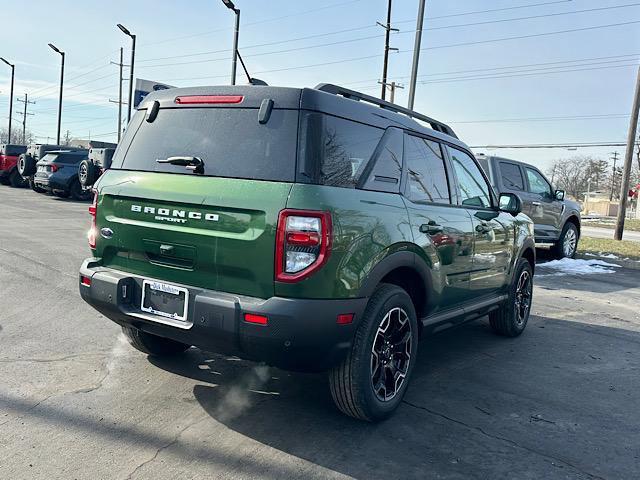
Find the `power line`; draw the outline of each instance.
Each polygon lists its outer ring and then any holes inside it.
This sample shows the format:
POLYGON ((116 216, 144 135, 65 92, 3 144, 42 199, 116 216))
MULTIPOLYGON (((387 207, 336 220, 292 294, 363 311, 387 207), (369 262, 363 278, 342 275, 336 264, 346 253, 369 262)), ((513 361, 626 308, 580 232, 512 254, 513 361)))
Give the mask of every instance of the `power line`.
MULTIPOLYGON (((497 38, 491 39, 432 46, 420 49, 420 51, 434 50, 438 49, 492 43, 562 34, 623 26, 640 23, 640 20, 600 25, 540 33, 497 38)), ((377 35, 372 37, 365 37, 353 40, 348 40, 315 45, 307 47, 301 47, 257 54, 253 54, 250 56, 261 56, 279 53, 285 53, 319 47, 380 37, 377 35)), ((218 61, 228 60, 229 57, 222 58, 184 62, 177 62, 158 65, 146 66, 144 68, 160 67, 213 62, 218 61)), ((190 78, 170 79, 168 80, 179 80, 200 79, 223 78, 224 74, 217 76, 195 77, 190 78)), ((269 73, 286 70, 284 69, 255 72, 256 74, 269 73)), ((344 61, 354 61, 372 58, 372 56, 366 56, 344 61)), ((316 65, 287 68, 289 70, 303 68, 309 68, 316 65)), ((401 50, 397 53, 406 53, 411 52, 411 50, 401 50)), ((340 62, 325 63, 317 64, 319 66, 340 62)))
POLYGON ((625 146, 627 142, 617 142, 586 142, 564 143, 556 143, 524 144, 480 145, 471 146, 472 149, 528 149, 561 148, 565 149, 570 148, 605 147, 625 146))

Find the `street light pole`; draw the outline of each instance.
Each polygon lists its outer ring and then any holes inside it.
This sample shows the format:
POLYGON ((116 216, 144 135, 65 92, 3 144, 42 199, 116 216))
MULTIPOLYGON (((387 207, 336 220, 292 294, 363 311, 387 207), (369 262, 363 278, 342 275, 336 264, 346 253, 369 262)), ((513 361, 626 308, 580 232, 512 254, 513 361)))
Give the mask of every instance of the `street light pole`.
POLYGON ((63 88, 64 74, 65 56, 65 52, 59 50, 56 46, 49 42, 48 46, 53 50, 61 55, 61 62, 60 83, 59 100, 58 111, 57 134, 57 145, 60 145, 61 127, 62 102, 63 98, 63 88))
POLYGON ((14 77, 15 65, 9 62, 0 56, 0 60, 6 64, 11 67, 11 79, 10 94, 9 111, 8 132, 8 136, 7 143, 11 143, 12 118, 13 108, 14 81, 14 77))
POLYGON ((234 4, 231 0, 222 0, 225 6, 231 10, 235 13, 235 26, 234 30, 233 51, 232 61, 231 80, 231 85, 235 85, 236 83, 237 55, 238 51, 239 32, 240 24, 240 9, 236 8, 234 4))
POLYGON ((413 60, 409 91, 408 108, 413 110, 414 104, 416 85, 419 60, 424 15, 425 5, 425 0, 420 0, 417 21, 413 56, 413 60))
POLYGON ((127 121, 130 121, 133 103, 133 93, 134 71, 135 52, 136 40, 136 35, 131 33, 128 29, 121 24, 117 24, 117 26, 121 31, 132 39, 131 59, 130 66, 129 93, 129 95, 127 121))

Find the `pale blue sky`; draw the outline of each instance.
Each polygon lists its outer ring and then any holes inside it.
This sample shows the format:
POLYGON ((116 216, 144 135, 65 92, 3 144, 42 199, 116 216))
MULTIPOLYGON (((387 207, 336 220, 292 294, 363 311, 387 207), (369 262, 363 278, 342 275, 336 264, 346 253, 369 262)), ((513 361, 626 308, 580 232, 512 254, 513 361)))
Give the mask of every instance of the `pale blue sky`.
MULTIPOLYGON (((428 0, 415 110, 450 123, 462 139, 470 145, 613 141, 624 141, 640 50, 640 1, 626 0, 516 0, 428 0)), ((16 63, 16 96, 28 92, 35 101, 27 125, 44 141, 55 135, 59 57, 46 46, 51 41, 67 53, 66 90, 62 128, 77 136, 113 140, 116 129, 116 105, 107 102, 117 97, 117 68, 107 62, 116 59, 122 45, 128 62, 130 42, 114 25, 120 21, 138 36, 135 77, 162 81, 179 86, 224 84, 229 82, 233 14, 218 0, 167 1, 88 1, 3 0, 3 27, 0 31, 0 55, 16 63)), ((332 82, 379 95, 378 81, 382 71, 383 29, 374 25, 385 18, 387 0, 359 0, 283 1, 235 0, 242 13, 240 49, 252 74, 278 86, 313 86, 321 82, 332 82)), ((392 36, 392 45, 401 51, 390 56, 389 79, 408 83, 418 0, 394 0, 393 21, 400 32, 392 36)), ((582 154, 608 155, 612 148, 565 150, 502 150, 498 153, 545 166, 553 159, 582 154)), ((6 124, 8 114, 9 68, 0 64, 0 124, 6 124)), ((396 102, 406 105, 407 88, 397 95, 396 102)), ((14 103, 14 118, 21 105, 14 103)))

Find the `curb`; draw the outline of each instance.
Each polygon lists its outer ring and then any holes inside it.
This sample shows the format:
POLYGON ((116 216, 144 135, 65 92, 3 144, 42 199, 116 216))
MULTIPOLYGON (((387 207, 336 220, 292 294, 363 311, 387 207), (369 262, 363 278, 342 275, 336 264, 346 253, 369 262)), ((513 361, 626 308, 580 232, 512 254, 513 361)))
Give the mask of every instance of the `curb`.
POLYGON ((640 270, 640 261, 638 261, 627 259, 613 259, 606 257, 602 257, 596 254, 587 255, 584 253, 576 253, 575 258, 578 258, 588 260, 600 260, 621 266, 622 267, 635 270, 640 270))

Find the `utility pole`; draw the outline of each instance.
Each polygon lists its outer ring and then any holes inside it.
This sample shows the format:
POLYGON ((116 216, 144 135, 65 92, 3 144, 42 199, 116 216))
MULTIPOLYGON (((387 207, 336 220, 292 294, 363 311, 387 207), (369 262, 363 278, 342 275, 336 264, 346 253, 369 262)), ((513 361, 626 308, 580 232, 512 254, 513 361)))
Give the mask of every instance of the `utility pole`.
POLYGON ((395 97, 395 93, 396 89, 404 89, 404 86, 396 83, 394 80, 393 82, 391 82, 390 90, 391 90, 390 98, 390 102, 393 103, 394 103, 395 97))
POLYGON ((382 81, 380 82, 382 86, 381 91, 381 99, 385 101, 386 95, 387 83, 388 63, 389 51, 393 50, 397 51, 397 48, 390 48, 389 44, 390 42, 390 31, 399 31, 399 29, 391 27, 392 0, 388 0, 387 19, 385 24, 379 23, 381 22, 376 22, 377 24, 385 29, 385 46, 384 53, 383 68, 382 81))
POLYGON ((122 128, 122 107, 123 103, 122 98, 123 72, 123 66, 124 68, 123 59, 123 49, 121 46, 120 51, 120 59, 119 63, 111 61, 110 63, 119 66, 119 93, 118 100, 116 101, 109 99, 109 102, 118 104, 118 129, 117 136, 118 142, 120 141, 122 128))
POLYGON ((614 239, 618 240, 622 240, 626 213, 626 207, 629 188, 631 168, 639 114, 640 106, 640 67, 639 67, 636 81, 636 85, 627 141, 620 192, 620 202, 615 233, 614 239))
POLYGON ((610 196, 610 203, 613 199, 613 197, 615 185, 616 171, 616 167, 618 155, 619 155, 617 151, 611 153, 613 162, 612 179, 611 183, 610 196))
POLYGON ((230 10, 234 12, 235 16, 235 22, 233 42, 232 66, 231 77, 231 85, 236 85, 236 76, 238 53, 239 32, 240 26, 240 9, 236 7, 232 0, 222 0, 225 6, 230 10))
POLYGON ((23 112, 18 112, 19 114, 22 113, 23 117, 23 121, 22 123, 23 125, 22 144, 26 144, 26 121, 27 115, 35 115, 32 113, 28 113, 27 110, 29 104, 35 104, 34 100, 33 102, 28 100, 28 95, 26 92, 24 95, 24 100, 17 98, 15 99, 19 102, 24 103, 24 108, 23 112))
POLYGON ((12 143, 11 139, 12 127, 13 104, 14 86, 14 81, 15 65, 11 63, 4 58, 0 57, 0 60, 6 64, 11 68, 11 74, 10 97, 9 109, 8 130, 8 138, 7 143, 12 143))
POLYGON ((419 5, 416 30, 411 77, 409 91, 408 108, 413 110, 414 106, 415 95, 417 76, 421 43, 425 6, 425 0, 419 0, 419 5))

